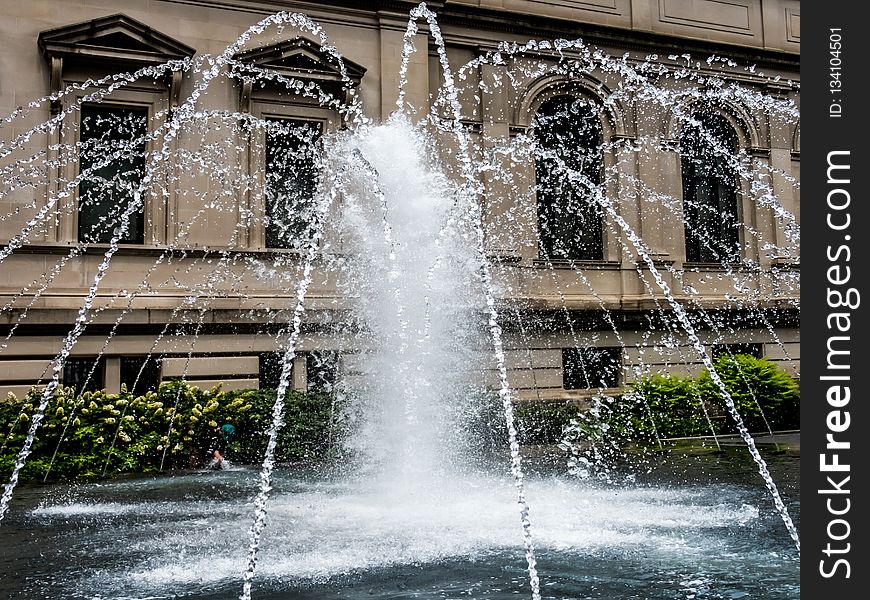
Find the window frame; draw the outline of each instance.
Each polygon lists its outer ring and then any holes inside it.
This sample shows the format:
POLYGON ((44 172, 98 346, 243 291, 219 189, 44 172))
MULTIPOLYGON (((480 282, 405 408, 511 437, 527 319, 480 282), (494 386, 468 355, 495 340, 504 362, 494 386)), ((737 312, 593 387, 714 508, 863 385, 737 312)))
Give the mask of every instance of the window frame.
MULTIPOLYGON (((264 191, 263 214, 264 246, 268 251, 289 250, 296 250, 289 242, 285 241, 280 245, 269 244, 270 234, 272 229, 271 222, 272 215, 269 208, 267 195, 269 187, 267 179, 269 175, 270 136, 268 130, 264 130, 265 138, 263 145, 264 158, 263 163, 263 187, 264 191)), ((267 117, 267 121, 283 123, 287 125, 294 124, 293 128, 297 125, 315 126, 318 131, 316 138, 313 142, 314 147, 312 151, 314 155, 320 154, 322 158, 322 138, 324 134, 325 123, 319 120, 277 117, 267 117)), ((313 201, 316 197, 318 182, 320 173, 315 172, 312 193, 312 197, 308 201, 313 201)), ((316 172, 318 166, 316 157, 313 166, 316 172)))
POLYGON ((96 362, 96 367, 94 370, 94 375, 90 380, 88 387, 80 389, 76 386, 75 395, 79 396, 88 391, 95 392, 105 389, 106 368, 105 357, 88 355, 70 355, 64 362, 61 377, 61 385, 68 388, 74 384, 68 380, 69 371, 73 365, 81 365, 83 373, 90 373, 96 362))
MULTIPOLYGON (((157 114, 167 115, 169 107, 169 93, 165 88, 125 89, 112 91, 111 96, 101 102, 82 102, 94 91, 78 93, 72 100, 76 105, 99 106, 145 110, 147 114, 146 132, 150 132, 163 123, 156 118, 157 114)), ((174 170, 174 165, 166 165, 161 181, 153 181, 144 192, 143 203, 143 243, 120 243, 119 248, 161 247, 167 243, 167 207, 155 190, 160 187, 167 189, 169 172, 174 170)), ((108 247, 109 243, 97 242, 84 242, 79 239, 80 184, 76 184, 68 196, 59 199, 56 242, 68 244, 85 244, 89 247, 108 247)), ((52 195, 62 191, 66 184, 79 177, 82 170, 77 150, 76 159, 69 161, 55 172, 56 176, 50 184, 52 195)), ((65 115, 63 123, 63 139, 68 139, 77 149, 81 143, 81 110, 75 109, 65 115)), ((146 157, 146 170, 149 166, 150 157, 157 149, 157 140, 148 140, 144 150, 146 157)))
MULTIPOLYGON (((683 250, 686 263, 691 264, 720 266, 740 263, 746 259, 746 251, 744 235, 745 213, 743 201, 746 196, 741 179, 734 168, 729 167, 728 177, 731 177, 729 203, 733 209, 734 229, 734 240, 723 240, 721 236, 715 240, 715 247, 704 248, 700 242, 695 242, 690 232, 689 213, 687 193, 697 189, 697 178, 690 180, 687 168, 693 157, 683 150, 683 144, 690 131, 691 124, 687 123, 681 130, 677 143, 679 158, 681 204, 683 216, 683 250), (729 244, 733 244, 733 252, 720 256, 715 260, 705 260, 705 252, 722 254, 729 244)), ((705 123, 704 119, 717 119, 720 126, 727 128, 732 144, 731 153, 738 153, 743 145, 741 140, 740 129, 729 116, 719 111, 709 110, 697 110, 692 113, 693 120, 700 120, 707 131, 711 131, 709 123, 705 123)), ((726 162, 728 157, 721 157, 721 162, 717 161, 717 167, 726 162)), ((722 206, 721 196, 717 196, 717 205, 722 206)), ((697 207, 694 211, 697 220, 697 207)))
MULTIPOLYGON (((159 66, 192 57, 197 50, 166 35, 147 24, 120 13, 42 31, 38 34, 37 45, 48 66, 48 84, 51 92, 58 95, 50 101, 51 116, 62 115, 60 126, 49 133, 47 153, 48 160, 57 160, 59 149, 70 139, 74 145, 79 142, 80 114, 77 108, 84 99, 100 91, 93 81, 121 72, 131 73, 145 66, 159 66)), ((67 185, 79 175, 79 162, 76 157, 49 169, 46 202, 56 197, 56 218, 45 228, 44 243, 70 245, 78 243, 78 187, 67 189, 67 185)), ((148 107, 150 128, 155 126, 154 117, 161 111, 165 115, 177 104, 184 75, 181 70, 165 71, 158 80, 144 77, 113 90, 104 103, 128 104, 148 107)), ((167 210, 163 201, 157 202, 153 195, 156 188, 168 189, 168 181, 153 181, 155 185, 144 198, 144 244, 122 244, 128 247, 164 245, 168 235, 167 210)), ((145 150, 148 155, 155 149, 152 141, 145 150)), ((171 164, 164 172, 168 180, 171 164)), ((170 201, 177 201, 171 194, 170 201)))
MULTIPOLYGON (((536 157, 534 172, 535 185, 536 227, 539 259, 552 262, 604 261, 606 242, 604 232, 604 211, 597 205, 589 205, 589 216, 598 218, 598 225, 595 231, 588 233, 581 231, 582 236, 575 236, 566 250, 566 256, 545 255, 544 251, 542 222, 543 204, 539 191, 542 185, 542 179, 539 175, 542 169, 542 163, 536 157), (591 240, 595 247, 588 253, 592 256, 581 256, 587 245, 586 240, 591 240), (597 238, 592 240, 593 234, 597 238)), ((595 119, 598 127, 596 133, 601 147, 604 142, 604 128, 601 117, 595 114, 594 102, 589 99, 575 93, 566 92, 551 94, 536 107, 533 120, 533 134, 537 138, 537 133, 534 129, 534 123, 541 111, 548 103, 564 99, 568 102, 580 102, 589 107, 590 114, 582 119, 595 119)), ((596 158, 598 163, 597 186, 603 186, 605 170, 605 151, 599 147, 599 154, 596 158)), ((565 198, 561 196, 553 198, 554 203, 565 203, 565 198)), ((580 192, 575 192, 580 196, 579 201, 584 201, 580 192)), ((574 198, 569 198, 570 203, 574 198)))
MULTIPOLYGON (((144 134, 147 135, 149 120, 149 109, 145 107, 104 102, 99 103, 86 103, 81 105, 78 112, 80 117, 78 132, 80 142, 83 133, 85 117, 85 111, 98 110, 102 108, 111 111, 127 111, 131 114, 139 113, 144 116, 144 134)), ((87 179, 79 182, 77 187, 78 207, 76 218, 76 234, 78 242, 90 245, 99 244, 108 244, 111 240, 101 240, 87 241, 83 235, 82 226, 82 217, 84 210, 82 195, 82 185, 87 179)), ((141 229, 136 237, 142 240, 130 240, 131 227, 133 223, 132 217, 128 223, 127 239, 118 240, 122 244, 140 246, 145 244, 145 208, 144 204, 135 214, 137 220, 141 218, 141 229)), ((133 185, 140 185, 145 176, 148 162, 147 143, 142 149, 143 173, 133 185)), ((79 167, 77 173, 77 177, 82 171, 82 158, 81 146, 78 146, 77 154, 79 167)), ((125 207, 134 199, 126 194, 123 199, 125 207)), ((119 219, 124 210, 119 204, 117 215, 119 219)))
MULTIPOLYGON (((517 119, 528 134, 534 134, 534 120, 541 106, 550 99, 559 96, 569 96, 586 102, 597 107, 601 131, 601 142, 604 146, 610 140, 626 135, 618 125, 620 121, 617 115, 611 113, 612 109, 603 104, 603 99, 598 92, 602 84, 597 81, 560 80, 541 82, 536 91, 531 92, 530 100, 521 104, 517 119)), ((622 256, 619 237, 616 233, 606 226, 606 215, 602 210, 601 238, 602 258, 593 260, 573 259, 546 259, 541 252, 539 238, 540 227, 538 223, 537 210, 538 200, 536 191, 537 185, 536 166, 534 160, 529 167, 530 187, 530 197, 534 205, 535 264, 543 266, 558 266, 562 264, 584 264, 594 265, 615 264, 614 260, 622 256)), ((602 148, 601 157, 601 188, 605 198, 611 199, 619 197, 619 183, 614 176, 609 179, 605 176, 619 167, 615 153, 602 148)))
MULTIPOLYGON (((620 388, 622 384, 622 375, 624 364, 624 358, 622 348, 617 346, 585 346, 581 347, 568 347, 562 348, 561 359, 562 387, 567 391, 586 392, 620 388), (607 373, 590 373, 594 376, 599 375, 599 382, 614 385, 593 385, 588 376, 584 376, 587 385, 574 386, 570 378, 568 364, 568 355, 575 352, 580 362, 584 362, 584 351, 593 351, 610 354, 614 362, 614 380, 605 380, 607 373)), ((582 367, 584 371, 587 367, 582 367)))
POLYGON ((128 392, 137 396, 141 396, 150 391, 158 391, 161 381, 161 368, 160 370, 161 356, 154 354, 149 355, 143 354, 119 355, 118 370, 118 379, 119 385, 125 385, 129 383, 127 387, 128 392), (126 366, 134 361, 142 363, 130 371, 135 371, 137 375, 141 371, 144 377, 138 381, 139 385, 138 388, 134 387, 136 380, 136 375, 132 381, 128 382, 124 380, 126 366))
MULTIPOLYGON (((253 185, 244 193, 244 197, 241 201, 250 218, 247 229, 248 233, 248 246, 252 249, 280 253, 295 254, 299 252, 292 248, 277 248, 267 246, 266 174, 267 162, 267 130, 262 127, 249 127, 247 133, 248 160, 249 174, 253 185)), ((251 100, 250 114, 258 120, 277 120, 300 121, 317 123, 320 128, 320 138, 337 129, 339 122, 339 116, 335 111, 315 105, 292 104, 279 98, 273 99, 256 98, 251 100)))

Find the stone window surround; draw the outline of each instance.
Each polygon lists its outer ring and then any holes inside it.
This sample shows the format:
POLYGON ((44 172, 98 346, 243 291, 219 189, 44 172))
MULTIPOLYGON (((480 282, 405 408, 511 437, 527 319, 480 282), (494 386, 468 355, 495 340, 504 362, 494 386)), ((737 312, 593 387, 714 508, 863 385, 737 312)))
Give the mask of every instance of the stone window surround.
MULTIPOLYGON (((255 250, 267 250, 271 252, 294 253, 294 249, 266 248, 266 208, 265 204, 266 146, 266 129, 258 127, 239 132, 245 138, 241 140, 248 151, 245 157, 248 176, 256 183, 252 188, 242 192, 239 201, 242 212, 248 214, 246 247, 255 250)), ((336 112, 316 105, 303 105, 291 104, 277 97, 272 99, 259 98, 250 100, 250 114, 258 119, 284 119, 317 123, 323 135, 338 129, 338 116, 336 112)))
MULTIPOLYGON (((49 86, 52 93, 58 93, 72 85, 120 71, 132 72, 149 65, 155 66, 193 56, 196 50, 122 14, 116 14, 41 32, 36 43, 49 66, 49 86)), ((50 224, 43 241, 48 244, 72 245, 78 243, 78 185, 68 189, 66 185, 80 175, 78 161, 70 161, 49 171, 46 203, 51 196, 58 197, 58 219, 50 224)), ((100 103, 108 106, 142 108, 147 110, 150 129, 155 126, 154 120, 159 113, 166 118, 177 103, 180 91, 182 72, 168 71, 164 80, 155 82, 139 80, 113 91, 108 100, 100 103)), ((71 95, 51 100, 51 115, 63 114, 61 124, 49 136, 48 157, 57 158, 56 148, 65 144, 78 145, 81 116, 77 107, 100 89, 91 85, 87 90, 77 90, 71 95)), ((151 192, 144 199, 144 243, 123 245, 133 247, 166 245, 168 227, 166 206, 151 192)), ((146 146, 146 154, 157 150, 153 141, 146 146)), ((160 186, 168 187, 168 181, 159 181, 160 186)))
MULTIPOLYGON (((134 89, 126 89, 113 92, 111 99, 98 103, 104 107, 139 108, 147 110, 149 131, 160 125, 154 121, 160 113, 166 118, 168 107, 168 93, 164 90, 134 89)), ((151 186, 143 199, 144 209, 144 244, 121 244, 122 247, 159 246, 165 245, 167 240, 167 207, 151 186)), ((70 245, 78 243, 78 186, 75 186, 73 193, 59 200, 57 226, 54 240, 46 240, 70 245)), ((79 176, 79 161, 70 161, 50 173, 49 188, 54 195, 59 192, 71 181, 79 176)), ((80 140, 81 115, 79 110, 74 110, 66 114, 60 129, 60 137, 72 146, 77 146, 80 140)), ((154 152, 158 150, 156 140, 150 140, 146 146, 146 154, 150 156, 154 152)), ((73 96, 73 102, 78 106, 89 93, 84 92, 73 96)), ((162 170, 161 186, 168 186, 168 170, 162 170)), ((109 244, 87 244, 92 247, 107 246, 109 244)))
MULTIPOLYGON (((568 96, 581 99, 600 107, 601 141, 613 140, 626 137, 624 122, 625 118, 612 104, 605 108, 604 99, 609 90, 603 83, 589 76, 584 80, 573 79, 569 80, 560 75, 548 75, 530 85, 526 92, 524 100, 518 105, 514 117, 514 121, 518 128, 530 133, 534 117, 543 103, 556 96, 568 96)), ((603 259, 598 261, 588 261, 595 264, 616 263, 622 254, 619 237, 610 228, 603 226, 602 231, 603 259)), ((616 170, 618 157, 614 151, 602 151, 602 174, 616 170)), ((618 181, 604 180, 604 193, 606 198, 618 198, 618 181)), ((535 262, 543 264, 549 261, 540 261, 540 251, 535 262)), ((531 193, 532 201, 537 202, 536 194, 531 193)), ((575 261, 570 261, 581 265, 584 261, 575 261)), ((538 232, 537 219, 534 228, 538 232)))
MULTIPOLYGON (((234 58, 240 63, 231 69, 239 76, 234 80, 239 89, 238 110, 259 119, 285 119, 318 123, 322 135, 336 131, 342 126, 338 110, 323 106, 315 99, 288 88, 287 81, 315 82, 325 91, 346 102, 350 99, 338 67, 322 49, 318 43, 301 37, 297 37, 270 45, 241 52, 234 58), (258 71, 278 75, 281 79, 261 79, 262 85, 254 86, 243 65, 248 63, 258 71), (293 61, 304 61, 304 66, 294 66, 293 61)), ((239 145, 248 149, 242 161, 254 188, 240 193, 239 202, 240 214, 247 214, 241 245, 250 250, 284 253, 297 253, 294 249, 266 248, 265 172, 266 168, 266 130, 260 127, 239 127, 239 145)), ((367 69, 345 58, 344 66, 352 87, 357 88, 367 69)))

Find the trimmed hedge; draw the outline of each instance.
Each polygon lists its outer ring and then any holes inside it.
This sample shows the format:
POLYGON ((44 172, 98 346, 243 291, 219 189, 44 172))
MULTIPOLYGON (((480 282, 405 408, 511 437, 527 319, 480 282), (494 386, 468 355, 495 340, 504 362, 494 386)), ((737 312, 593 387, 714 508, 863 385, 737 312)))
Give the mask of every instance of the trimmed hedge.
MULTIPOLYGON (((262 460, 276 396, 275 390, 222 391, 219 387, 206 391, 179 381, 162 384, 157 391, 136 397, 123 390, 119 395, 88 391, 77 397, 71 387, 62 389, 50 401, 21 475, 22 479, 42 479, 48 471, 51 479, 94 478, 120 473, 157 471, 163 462, 163 469, 194 468, 203 465, 207 433, 212 427, 231 422, 236 428, 236 436, 227 446, 226 459, 240 463, 256 463, 262 460)), ((319 460, 331 456, 344 433, 335 418, 335 400, 330 394, 288 391, 285 398, 284 424, 276 451, 277 461, 319 460)), ((0 434, 3 438, 0 454, 0 474, 8 476, 21 449, 42 395, 35 390, 22 400, 11 396, 0 400, 0 434)))
MULTIPOLYGON (((611 435, 626 440, 701 436, 713 434, 735 433, 737 429, 720 389, 706 370, 696 378, 667 375, 652 375, 630 383, 628 393, 611 401, 597 419, 608 423, 611 435)), ((769 425, 772 430, 799 429, 800 400, 798 383, 772 361, 747 355, 722 356, 714 362, 714 367, 726 390, 733 400, 745 426, 753 433, 767 431, 769 425)))
MULTIPOLYGON (((462 417, 460 427, 469 450, 476 452, 489 452, 502 450, 508 447, 508 436, 502 400, 496 391, 477 388, 470 388, 457 395, 456 401, 463 404, 462 417)), ((580 416, 582 409, 573 401, 520 401, 513 404, 514 421, 518 443, 525 445, 549 445, 558 443, 562 437, 565 427, 573 420, 580 416)))
MULTIPOLYGON (((735 432, 736 428, 719 389, 706 370, 697 378, 668 375, 651 375, 630 383, 624 395, 597 398, 589 410, 582 409, 574 402, 523 402, 513 405, 518 441, 522 444, 557 444, 567 435, 594 443, 605 441, 618 444, 655 442, 656 438, 691 437, 735 432)), ((767 428, 761 416, 763 412, 772 429, 799 429, 799 387, 794 379, 770 360, 746 355, 719 357, 714 366, 750 432, 764 432, 767 428)), ((480 391, 470 394, 467 433, 480 449, 495 449, 505 447, 507 436, 501 400, 494 391, 480 391)))
MULTIPOLYGON (((71 388, 61 389, 50 402, 21 475, 22 479, 42 479, 48 472, 52 479, 97 478, 113 474, 159 470, 198 467, 204 462, 205 438, 211 427, 230 422, 238 432, 227 448, 226 459, 245 465, 262 461, 276 395, 276 390, 206 391, 179 381, 162 384, 157 391, 136 397, 124 391, 117 395, 90 391, 76 397, 71 388)), ((524 444, 556 444, 568 437, 593 443, 647 442, 659 438, 709 435, 712 429, 701 407, 706 407, 716 434, 736 431, 719 390, 707 371, 696 378, 655 375, 632 382, 624 396, 602 399, 587 412, 572 402, 521 402, 513 406, 519 443, 524 444)), ((750 432, 766 431, 762 411, 772 429, 799 428, 799 385, 773 362, 744 355, 719 358, 714 365, 750 432)), ((283 427, 275 454, 278 462, 326 460, 339 454, 349 426, 342 418, 345 406, 328 393, 286 392, 283 427)), ((465 409, 461 427, 470 449, 493 450, 506 448, 507 433, 501 401, 495 392, 483 390, 462 392, 465 409)), ((0 399, 0 475, 9 476, 41 398, 37 390, 23 399, 0 399)))
MULTIPOLYGON (((662 438, 703 436, 736 431, 736 425, 727 408, 724 397, 707 370, 697 378, 662 375, 650 375, 629 384, 627 392, 619 396, 596 396, 592 407, 567 426, 560 447, 569 454, 568 463, 570 472, 582 478, 594 477, 604 481, 620 481, 647 467, 646 454, 662 438), (624 451, 627 446, 634 446, 631 452, 624 451)), ((727 392, 731 396, 744 423, 752 433, 767 431, 767 426, 761 416, 762 410, 772 430, 799 428, 799 395, 797 382, 771 361, 744 355, 717 358, 713 365, 727 392)))
MULTIPOLYGON (((768 359, 739 354, 720 358, 714 363, 715 369, 735 403, 738 412, 750 432, 766 432, 768 424, 772 430, 798 429, 800 425, 800 402, 799 385, 791 376, 768 359)), ((722 413, 726 412, 725 402, 718 387, 712 379, 709 372, 705 371, 696 382, 701 397, 710 402, 722 413)), ((730 417, 723 421, 722 431, 728 433, 736 432, 735 422, 730 417)))
POLYGON ((632 393, 627 399, 636 399, 636 405, 630 408, 633 430, 643 435, 662 438, 669 437, 683 437, 709 435, 711 431, 710 424, 705 416, 702 405, 703 399, 694 380, 685 377, 658 375, 653 375, 632 383, 630 387, 632 393))

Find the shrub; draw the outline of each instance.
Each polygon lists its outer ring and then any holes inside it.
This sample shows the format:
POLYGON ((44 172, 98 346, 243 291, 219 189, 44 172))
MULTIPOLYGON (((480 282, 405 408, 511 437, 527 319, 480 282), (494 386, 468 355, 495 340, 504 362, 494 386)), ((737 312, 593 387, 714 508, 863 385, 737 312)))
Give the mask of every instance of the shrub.
MULTIPOLYGON (((642 378, 629 385, 630 394, 623 397, 623 411, 628 411, 634 430, 638 432, 652 433, 651 418, 654 423, 659 437, 687 437, 736 432, 736 425, 728 410, 719 386, 715 383, 709 371, 705 370, 696 378, 662 375, 653 375, 642 378), (640 402, 628 402, 633 394, 640 402), (704 407, 711 418, 709 422, 704 413, 704 407)), ((773 430, 799 428, 799 386, 791 376, 768 359, 739 354, 717 358, 714 367, 726 390, 734 401, 738 412, 750 432, 762 432, 768 429, 761 412, 773 430)), ((626 421, 626 416, 617 410, 613 418, 618 424, 626 421)))
MULTIPOLYGON (((49 402, 21 475, 22 479, 43 478, 49 471, 52 478, 98 478, 108 474, 149 471, 197 466, 203 461, 205 438, 212 427, 228 422, 236 426, 237 435, 227 448, 227 459, 241 463, 262 461, 276 395, 275 390, 246 390, 225 392, 220 389, 202 390, 181 381, 171 381, 161 385, 158 390, 136 397, 124 390, 120 393, 88 392, 76 396, 71 388, 61 388, 49 402)), ((283 415, 286 423, 279 435, 276 457, 279 461, 315 460, 327 457, 343 434, 333 420, 333 398, 327 394, 287 391, 283 415)), ((0 435, 4 436, 0 454, 0 474, 10 475, 16 457, 22 447, 41 399, 41 393, 35 390, 20 400, 11 395, 0 401, 0 435)))
MULTIPOLYGON (((689 437, 736 432, 736 426, 719 388, 713 380, 709 371, 705 370, 698 378, 669 375, 650 375, 629 384, 627 393, 617 397, 595 398, 592 409, 572 421, 567 431, 565 446, 573 448, 579 444, 593 445, 595 452, 632 442, 645 443, 654 442, 656 438, 689 437)), ((799 386, 793 378, 768 359, 757 359, 748 355, 719 357, 714 363, 715 369, 750 432, 762 432, 768 430, 761 411, 772 429, 799 428, 799 386)))
MULTIPOLYGON (((799 386, 793 378, 767 358, 755 358, 749 355, 739 354, 717 358, 714 366, 744 423, 750 432, 767 431, 769 423, 771 430, 799 428, 799 386)), ((727 411, 726 403, 717 384, 713 380, 709 372, 705 371, 698 379, 697 387, 703 398, 723 412, 727 411)), ((725 432, 736 432, 736 425, 730 414, 725 424, 725 432)))
MULTIPOLYGON (((466 405, 461 418, 464 433, 473 450, 493 451, 507 448, 508 438, 503 403, 497 392, 492 390, 474 389, 463 391, 462 397, 456 400, 466 405)), ((514 423, 517 434, 517 441, 521 444, 554 444, 558 443, 566 426, 579 415, 581 410, 576 403, 568 401, 520 401, 513 404, 514 423)))
POLYGON ((571 421, 579 416, 581 410, 577 404, 569 401, 550 402, 536 401, 527 401, 515 405, 514 411, 519 443, 524 444, 556 444, 561 440, 564 429, 571 421))
POLYGON ((633 395, 623 396, 622 401, 623 410, 630 412, 634 432, 663 438, 668 437, 683 437, 707 435, 711 434, 711 425, 704 413, 701 396, 696 382, 692 378, 672 375, 652 375, 634 382, 629 386, 633 395))

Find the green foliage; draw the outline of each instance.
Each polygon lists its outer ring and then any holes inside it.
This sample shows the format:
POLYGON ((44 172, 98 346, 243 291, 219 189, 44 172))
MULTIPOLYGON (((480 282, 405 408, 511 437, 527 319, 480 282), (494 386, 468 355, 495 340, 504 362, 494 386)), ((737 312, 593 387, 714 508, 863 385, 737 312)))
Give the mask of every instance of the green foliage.
MULTIPOLYGON (((21 478, 42 479, 48 471, 53 479, 96 478, 118 473, 166 469, 199 467, 203 462, 210 428, 231 422, 236 428, 236 437, 228 444, 226 455, 230 461, 250 465, 263 459, 276 396, 275 390, 202 390, 178 380, 162 384, 158 390, 136 397, 125 391, 118 394, 88 392, 76 397, 71 388, 60 389, 49 401, 21 478)), ((598 402, 586 413, 574 402, 518 402, 513 405, 518 441, 522 444, 557 444, 567 433, 602 448, 609 444, 649 441, 660 438, 707 435, 712 431, 702 408, 702 402, 712 418, 713 431, 719 433, 735 431, 719 389, 707 371, 696 378, 655 375, 631 383, 626 394, 598 402)), ((719 358, 714 366, 750 432, 767 430, 761 411, 773 429, 799 428, 799 389, 795 380, 768 360, 741 355, 719 358)), ((285 423, 279 435, 276 456, 278 461, 311 461, 334 457, 349 426, 339 419, 346 409, 330 394, 287 391, 282 415, 285 423)), ((506 448, 507 432, 502 401, 496 392, 484 390, 458 390, 466 403, 461 420, 464 437, 477 449, 494 450, 506 448)), ((9 476, 43 398, 36 389, 22 399, 0 399, 0 475, 9 476)))
MULTIPOLYGON (((697 378, 668 375, 652 375, 630 383, 628 391, 620 396, 597 396, 592 399, 592 406, 566 427, 560 447, 569 453, 569 467, 572 473, 584 478, 593 477, 607 481, 618 480, 619 465, 635 460, 640 467, 645 453, 658 438, 706 436, 711 434, 730 433, 736 429, 719 387, 713 380, 709 372, 705 371, 697 378), (623 451, 628 444, 635 446, 631 454, 623 451)), ((738 412, 751 432, 766 431, 767 427, 761 418, 762 409, 773 429, 799 427, 799 404, 798 385, 790 376, 768 360, 744 355, 718 358, 713 365, 726 390, 736 403, 738 412)))
POLYGON ((564 401, 550 402, 530 401, 515 405, 514 411, 519 443, 524 444, 555 444, 560 441, 564 429, 571 421, 579 416, 581 410, 576 403, 564 401))
POLYGON ((653 437, 683 437, 709 435, 711 431, 710 424, 704 414, 702 399, 696 383, 692 378, 669 375, 653 375, 634 382, 631 386, 632 395, 624 396, 623 400, 629 402, 634 400, 633 404, 625 408, 630 413, 634 430, 653 437))
MULTIPOLYGON (((590 410, 581 409, 575 402, 518 402, 513 405, 518 441, 522 444, 556 444, 568 437, 586 444, 597 444, 597 449, 628 443, 648 443, 660 438, 704 436, 735 431, 734 421, 729 415, 719 389, 706 371, 696 378, 667 375, 651 375, 630 383, 625 393, 619 396, 594 398, 590 410)), ((799 428, 799 388, 793 378, 771 361, 746 355, 737 355, 717 358, 714 365, 728 392, 737 404, 737 409, 751 432, 767 431, 761 417, 762 410, 773 429, 799 428)), ((465 432, 478 448, 491 450, 505 447, 507 435, 501 398, 493 391, 478 390, 464 393, 468 405, 465 432)))
MULTIPOLYGON (((738 412, 750 432, 766 431, 769 425, 772 430, 799 428, 799 386, 795 380, 771 361, 765 358, 757 359, 750 355, 721 356, 715 363, 715 370, 735 404, 738 412)), ((719 387, 714 381, 709 372, 705 371, 697 380, 697 387, 700 395, 718 409, 719 413, 726 413, 727 407, 719 387)), ((729 418, 724 422, 724 430, 729 433, 736 431, 735 422, 729 418)))
MULTIPOLYGON (((708 370, 696 378, 667 375, 652 375, 630 383, 628 394, 623 395, 608 413, 607 420, 613 433, 622 433, 621 437, 628 439, 630 434, 642 438, 690 437, 735 432, 736 426, 719 387, 708 370)), ((766 417, 772 430, 799 428, 799 386, 793 378, 771 361, 764 358, 758 359, 748 355, 721 356, 714 363, 715 370, 726 390, 736 404, 737 410, 750 432, 762 432, 768 429, 762 414, 766 417)))
MULTIPOLYGON (((254 463, 263 459, 276 396, 275 390, 247 390, 223 392, 220 388, 202 390, 181 381, 171 381, 161 385, 158 391, 135 397, 124 390, 119 394, 88 392, 76 397, 71 388, 62 388, 49 401, 26 463, 21 472, 21 479, 43 478, 48 471, 53 479, 96 478, 123 472, 148 472, 163 467, 167 469, 197 467, 206 462, 207 436, 212 427, 232 422, 238 432, 226 449, 227 460, 240 463, 254 463)), ((276 457, 279 461, 317 460, 328 456, 343 434, 333 419, 334 400, 328 394, 287 391, 283 414, 285 424, 279 435, 276 457)), ((11 395, 0 401, 0 434, 3 438, 0 454, 0 475, 10 474, 42 400, 40 391, 35 390, 20 400, 11 395)))
MULTIPOLYGON (((503 402, 497 393, 491 390, 463 390, 463 400, 466 406, 462 419, 465 436, 474 447, 473 449, 489 451, 507 448, 508 438, 503 402)), ((521 444, 556 444, 560 440, 564 429, 572 419, 577 418, 581 410, 577 404, 569 401, 522 401, 513 403, 514 426, 517 432, 517 441, 521 444)))

